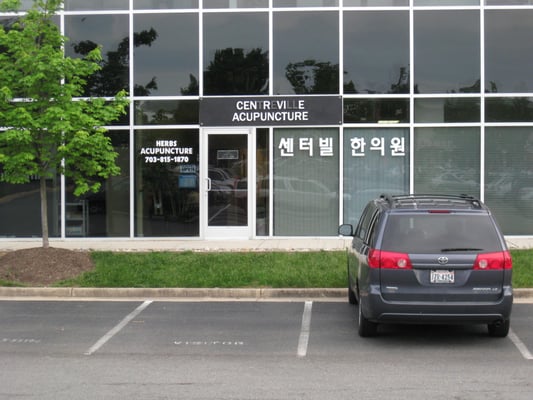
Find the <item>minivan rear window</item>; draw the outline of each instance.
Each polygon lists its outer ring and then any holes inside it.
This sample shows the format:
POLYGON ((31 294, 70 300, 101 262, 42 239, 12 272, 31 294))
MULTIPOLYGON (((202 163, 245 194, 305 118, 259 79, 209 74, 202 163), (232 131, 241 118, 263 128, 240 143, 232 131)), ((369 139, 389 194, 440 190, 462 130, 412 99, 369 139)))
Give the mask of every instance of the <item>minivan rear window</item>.
POLYGON ((387 220, 381 248, 386 251, 425 254, 448 252, 463 252, 467 251, 478 252, 502 251, 502 245, 497 230, 489 216, 485 214, 425 213, 416 214, 390 214, 387 220))

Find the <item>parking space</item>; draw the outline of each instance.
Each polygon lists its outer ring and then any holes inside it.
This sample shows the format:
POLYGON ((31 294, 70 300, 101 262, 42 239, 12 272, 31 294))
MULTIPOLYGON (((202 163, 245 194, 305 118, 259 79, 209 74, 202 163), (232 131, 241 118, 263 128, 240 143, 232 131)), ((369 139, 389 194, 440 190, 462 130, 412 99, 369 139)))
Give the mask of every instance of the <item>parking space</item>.
POLYGON ((2 301, 0 305, 0 352, 34 353, 45 354, 82 354, 87 345, 103 335, 126 314, 130 312, 133 303, 111 302, 98 302, 26 301, 22 302, 2 301))
POLYGON ((135 349, 135 353, 150 354, 191 355, 258 354, 290 354, 296 352, 303 308, 302 303, 289 303, 285 304, 261 302, 228 303, 220 302, 177 303, 153 302, 146 310, 133 320, 101 350, 107 354, 128 353, 135 349))
MULTIPOLYGON (((524 360, 524 355, 513 338, 497 339, 488 337, 485 326, 406 326, 394 325, 380 327, 380 337, 365 340, 357 336, 356 308, 344 302, 128 302, 1 301, 0 306, 0 353, 11 353, 49 355, 67 354, 77 356, 119 355, 214 356, 240 356, 335 357, 345 359, 367 357, 385 361, 392 358, 426 359, 430 357, 437 359, 462 360, 466 358, 482 363, 486 360, 519 361, 524 360)), ((512 331, 527 351, 533 351, 533 304, 517 304, 513 310, 512 331)))
MULTIPOLYGON (((444 359, 461 361, 467 358, 473 362, 487 360, 519 360, 522 356, 511 340, 507 339, 502 340, 488 337, 486 325, 447 326, 433 325, 383 325, 379 327, 379 337, 363 339, 357 336, 356 308, 347 304, 337 303, 315 303, 313 307, 313 321, 308 356, 366 357, 378 361, 398 359, 421 360, 433 359, 438 360, 444 359)), ((512 326, 519 337, 523 331, 528 331, 524 336, 524 342, 529 349, 533 344, 529 337, 533 322, 529 319, 533 310, 531 305, 525 305, 516 312, 516 326, 512 326)))

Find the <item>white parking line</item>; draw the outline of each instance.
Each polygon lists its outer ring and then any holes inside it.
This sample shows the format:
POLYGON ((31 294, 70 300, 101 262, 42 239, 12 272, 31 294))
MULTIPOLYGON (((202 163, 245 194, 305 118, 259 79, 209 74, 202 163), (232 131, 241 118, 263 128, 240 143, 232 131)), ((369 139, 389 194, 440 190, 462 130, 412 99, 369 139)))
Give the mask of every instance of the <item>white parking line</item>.
POLYGON ((128 315, 118 324, 96 342, 89 350, 84 353, 84 355, 91 355, 95 352, 101 347, 122 329, 134 318, 147 307, 152 303, 152 299, 148 301, 145 301, 138 307, 132 312, 128 315))
POLYGON ((508 336, 513 343, 517 348, 525 359, 528 360, 533 360, 533 356, 526 346, 519 338, 514 332, 511 328, 508 335, 508 336))
POLYGON ((311 316, 312 308, 313 301, 306 301, 305 303, 300 334, 297 353, 298 357, 306 357, 308 345, 310 333, 311 316))

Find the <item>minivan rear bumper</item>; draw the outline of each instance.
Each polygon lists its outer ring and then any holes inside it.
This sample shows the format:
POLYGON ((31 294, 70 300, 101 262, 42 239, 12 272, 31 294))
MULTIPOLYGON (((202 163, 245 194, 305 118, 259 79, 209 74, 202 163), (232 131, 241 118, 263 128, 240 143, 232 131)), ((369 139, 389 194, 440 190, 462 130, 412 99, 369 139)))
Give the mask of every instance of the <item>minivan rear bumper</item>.
POLYGON ((380 323, 427 323, 450 324, 485 323, 493 323, 510 319, 513 301, 512 287, 504 287, 502 295, 497 301, 489 302, 455 302, 451 301, 435 302, 425 302, 387 301, 383 299, 378 287, 372 288, 368 294, 360 299, 364 316, 370 321, 380 323))

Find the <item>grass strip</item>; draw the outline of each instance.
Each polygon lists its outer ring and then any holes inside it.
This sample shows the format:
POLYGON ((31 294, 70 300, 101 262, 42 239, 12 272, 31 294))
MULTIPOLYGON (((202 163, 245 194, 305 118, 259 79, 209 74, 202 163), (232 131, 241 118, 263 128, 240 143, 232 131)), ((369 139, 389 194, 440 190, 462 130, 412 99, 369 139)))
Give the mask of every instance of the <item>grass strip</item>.
POLYGON ((92 253, 95 269, 82 275, 77 279, 61 282, 59 286, 102 287, 126 287, 157 288, 172 287, 195 288, 239 288, 258 287, 281 288, 311 288, 322 287, 333 288, 346 286, 346 255, 345 251, 293 252, 226 252, 218 253, 178 252, 123 253, 96 251, 92 253))
MULTIPOLYGON (((95 263, 95 269, 71 280, 59 282, 56 286, 101 287, 118 287, 161 288, 172 287, 195 288, 242 288, 257 287, 280 288, 346 288, 346 251, 276 252, 206 252, 168 252, 126 253, 93 251, 91 255, 95 263)), ((533 288, 533 249, 511 251, 513 262, 513 287, 518 288, 533 288)), ((10 282, 0 282, 4 286, 10 286, 10 282)))

